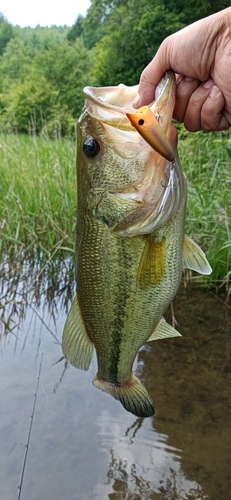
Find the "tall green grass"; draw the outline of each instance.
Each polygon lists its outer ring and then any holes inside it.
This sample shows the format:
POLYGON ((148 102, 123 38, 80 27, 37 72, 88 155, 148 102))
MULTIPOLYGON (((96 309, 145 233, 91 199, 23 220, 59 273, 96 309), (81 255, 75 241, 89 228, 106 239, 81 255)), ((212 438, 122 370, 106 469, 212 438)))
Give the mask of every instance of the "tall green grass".
MULTIPOLYGON (((0 135, 0 252, 6 254, 17 254, 22 253, 48 258, 58 251, 65 250, 74 251, 74 229, 76 213, 76 180, 75 167, 76 143, 74 138, 65 138, 54 140, 46 138, 15 135, 0 135)), ((178 149, 183 169, 188 181, 188 196, 186 218, 186 231, 204 250, 213 269, 212 280, 222 279, 228 282, 231 275, 231 172, 231 133, 202 133, 190 134, 180 128, 178 149)))
POLYGON ((188 194, 185 227, 186 232, 203 248, 212 267, 213 271, 211 278, 225 280, 227 284, 231 276, 231 136, 230 132, 214 133, 205 133, 203 132, 192 134, 186 132, 181 129, 179 136, 179 145, 178 149, 183 169, 187 178, 187 190, 188 194))
POLYGON ((66 138, 59 140, 21 135, 0 135, 0 250, 4 253, 16 253, 24 251, 34 254, 42 253, 47 255, 54 252, 56 248, 73 250, 73 239, 76 210, 76 173, 75 166, 76 148, 75 139, 66 138))

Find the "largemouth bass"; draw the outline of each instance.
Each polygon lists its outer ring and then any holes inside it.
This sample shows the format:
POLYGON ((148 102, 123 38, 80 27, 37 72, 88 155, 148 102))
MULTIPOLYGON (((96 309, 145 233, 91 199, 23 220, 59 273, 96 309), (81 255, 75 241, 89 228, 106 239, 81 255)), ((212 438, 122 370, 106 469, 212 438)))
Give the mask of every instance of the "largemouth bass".
POLYGON ((78 200, 76 235, 76 269, 77 293, 66 321, 63 334, 62 347, 65 358, 77 368, 88 370, 95 348, 98 362, 98 372, 93 381, 95 386, 107 392, 120 401, 126 410, 139 417, 148 417, 154 414, 153 402, 144 386, 132 372, 133 361, 144 342, 181 335, 166 322, 162 315, 179 288, 183 266, 208 275, 211 269, 202 250, 189 238, 184 235, 184 224, 186 197, 186 183, 177 153, 177 133, 171 121, 175 98, 175 79, 172 73, 168 72, 157 87, 154 104, 135 112, 131 105, 137 91, 137 86, 129 87, 124 86, 99 88, 88 87, 84 88, 85 106, 78 122, 77 170, 78 200))

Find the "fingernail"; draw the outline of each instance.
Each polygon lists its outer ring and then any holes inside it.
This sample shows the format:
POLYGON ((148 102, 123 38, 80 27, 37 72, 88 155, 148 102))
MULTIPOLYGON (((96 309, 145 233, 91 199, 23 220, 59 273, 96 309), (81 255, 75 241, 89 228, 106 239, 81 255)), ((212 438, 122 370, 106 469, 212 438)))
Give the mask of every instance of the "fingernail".
POLYGON ((193 81, 195 79, 190 77, 185 76, 184 79, 184 81, 189 82, 193 81))
POLYGON ((140 96, 138 92, 132 104, 133 106, 133 107, 138 105, 140 100, 140 96))
POLYGON ((204 88, 209 89, 213 87, 214 83, 213 79, 211 78, 207 80, 203 85, 204 88))
POLYGON ((211 98, 215 98, 219 95, 220 91, 220 89, 215 85, 214 84, 211 90, 210 95, 211 98))

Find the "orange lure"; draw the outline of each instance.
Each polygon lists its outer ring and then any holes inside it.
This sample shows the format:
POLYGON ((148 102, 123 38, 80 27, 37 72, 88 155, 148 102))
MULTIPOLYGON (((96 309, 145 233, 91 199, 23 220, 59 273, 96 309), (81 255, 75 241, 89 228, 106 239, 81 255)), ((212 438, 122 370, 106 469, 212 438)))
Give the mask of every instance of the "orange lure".
POLYGON ((125 113, 133 126, 149 145, 163 157, 172 162, 175 156, 173 149, 164 132, 159 124, 157 119, 151 110, 148 106, 144 106, 140 108, 140 109, 133 113, 125 113))

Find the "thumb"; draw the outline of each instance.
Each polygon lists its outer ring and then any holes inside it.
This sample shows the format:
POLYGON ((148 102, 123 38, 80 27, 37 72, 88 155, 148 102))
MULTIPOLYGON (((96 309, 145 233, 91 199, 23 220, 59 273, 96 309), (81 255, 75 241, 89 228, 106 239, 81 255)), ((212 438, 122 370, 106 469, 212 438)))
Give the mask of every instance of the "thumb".
POLYGON ((154 100, 156 87, 160 81, 166 70, 170 69, 169 65, 165 64, 165 55, 164 44, 163 42, 158 51, 150 63, 146 67, 141 74, 138 90, 136 97, 132 103, 134 108, 138 108, 144 105, 150 104, 154 100))

